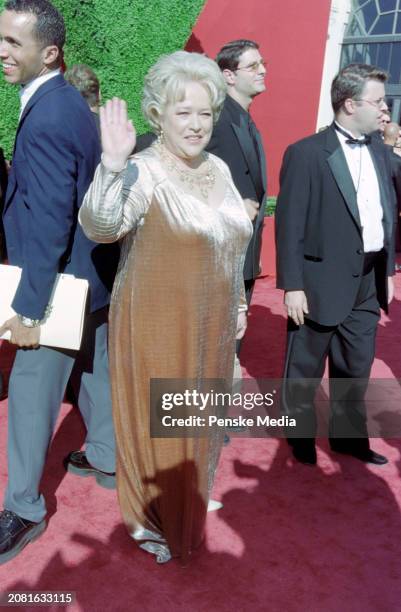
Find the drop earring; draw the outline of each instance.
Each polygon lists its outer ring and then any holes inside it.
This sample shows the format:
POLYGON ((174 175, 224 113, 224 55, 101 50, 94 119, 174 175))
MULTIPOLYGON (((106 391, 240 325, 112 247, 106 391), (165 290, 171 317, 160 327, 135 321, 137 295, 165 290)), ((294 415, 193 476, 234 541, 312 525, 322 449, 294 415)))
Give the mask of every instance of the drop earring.
POLYGON ((164 145, 164 133, 162 128, 160 126, 158 134, 157 141, 159 145, 164 145))

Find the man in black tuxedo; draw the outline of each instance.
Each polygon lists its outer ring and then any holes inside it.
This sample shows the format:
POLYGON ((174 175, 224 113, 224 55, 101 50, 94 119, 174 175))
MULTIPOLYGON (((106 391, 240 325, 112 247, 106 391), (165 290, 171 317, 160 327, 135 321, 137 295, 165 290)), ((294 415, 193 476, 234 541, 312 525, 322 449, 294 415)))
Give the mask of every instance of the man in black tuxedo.
POLYGON ((335 122, 325 130, 291 145, 285 153, 280 178, 280 190, 276 210, 277 286, 285 291, 284 301, 289 318, 283 399, 284 409, 297 420, 296 437, 289 440, 295 458, 304 463, 316 464, 315 444, 316 422, 313 403, 316 387, 323 375, 328 356, 331 394, 330 443, 332 451, 353 455, 366 463, 385 464, 387 459, 371 450, 367 433, 364 397, 374 355, 376 330, 380 315, 379 305, 386 311, 393 294, 395 199, 391 184, 391 165, 387 149, 376 139, 370 139, 368 135, 379 129, 386 106, 384 84, 388 75, 373 66, 354 64, 343 69, 333 81, 331 94, 335 122), (349 380, 348 387, 344 388, 344 378, 349 380))
POLYGON ((265 63, 260 54, 258 44, 249 40, 235 40, 224 45, 217 55, 216 60, 226 80, 228 92, 220 117, 216 124, 207 150, 217 155, 228 164, 235 184, 244 201, 254 226, 253 236, 248 246, 244 267, 245 286, 248 306, 250 302, 255 281, 260 271, 260 256, 264 214, 264 204, 266 193, 266 165, 262 139, 249 113, 249 108, 253 99, 265 90, 265 63))

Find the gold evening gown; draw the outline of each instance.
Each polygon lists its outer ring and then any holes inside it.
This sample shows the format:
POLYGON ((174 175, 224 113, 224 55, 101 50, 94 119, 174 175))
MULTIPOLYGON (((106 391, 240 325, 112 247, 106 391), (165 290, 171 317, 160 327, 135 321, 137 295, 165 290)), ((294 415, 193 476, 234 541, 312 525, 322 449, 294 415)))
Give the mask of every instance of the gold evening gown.
POLYGON ((100 164, 80 212, 80 223, 89 238, 100 243, 121 240, 121 257, 112 297, 110 315, 110 362, 113 408, 117 448, 117 488, 123 518, 131 535, 144 549, 156 554, 158 562, 165 562, 172 556, 186 562, 191 551, 201 544, 210 490, 219 458, 223 431, 204 437, 180 438, 151 438, 149 429, 150 413, 149 389, 151 378, 232 379, 237 318, 243 286, 243 267, 246 248, 252 233, 252 225, 226 165, 217 156, 209 156, 226 181, 225 197, 217 208, 212 208, 171 180, 167 174, 156 147, 152 147, 129 159, 125 170, 119 173, 109 172, 100 164))

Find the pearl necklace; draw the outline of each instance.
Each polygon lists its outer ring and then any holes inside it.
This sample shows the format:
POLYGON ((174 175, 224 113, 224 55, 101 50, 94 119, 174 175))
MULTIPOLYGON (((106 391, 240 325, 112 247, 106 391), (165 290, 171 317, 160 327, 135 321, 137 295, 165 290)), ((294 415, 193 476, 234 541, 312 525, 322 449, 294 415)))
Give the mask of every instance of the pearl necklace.
POLYGON ((206 170, 200 173, 199 171, 189 168, 184 168, 170 151, 165 146, 157 142, 153 145, 156 148, 161 158, 170 172, 174 171, 177 173, 179 180, 187 185, 190 191, 193 191, 194 187, 197 187, 204 198, 208 200, 209 192, 215 184, 216 178, 214 167, 208 154, 202 151, 202 158, 206 163, 206 170))

